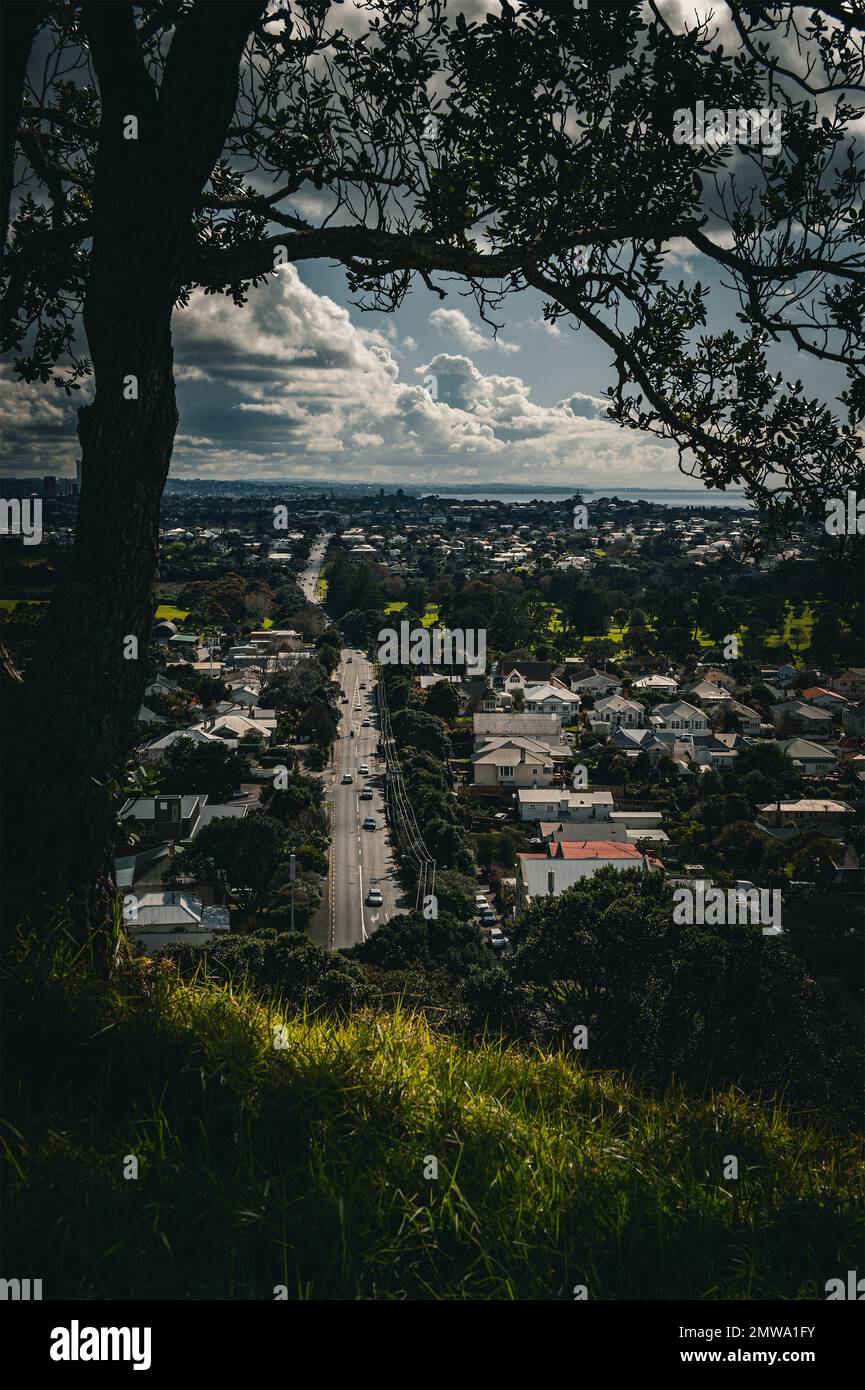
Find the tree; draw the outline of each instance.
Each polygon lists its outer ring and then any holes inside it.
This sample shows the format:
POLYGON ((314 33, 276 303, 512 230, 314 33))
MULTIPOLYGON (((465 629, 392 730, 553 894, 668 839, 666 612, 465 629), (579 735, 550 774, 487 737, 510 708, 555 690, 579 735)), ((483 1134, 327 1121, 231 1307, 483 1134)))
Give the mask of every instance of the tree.
POLYGON ((437 682, 427 690, 424 707, 426 713, 441 720, 446 724, 452 724, 460 711, 460 698, 455 686, 445 680, 437 682))
POLYGON ((215 819, 199 833, 190 849, 177 860, 177 873, 184 877, 199 876, 207 879, 216 886, 228 887, 244 907, 254 910, 262 908, 268 900, 271 879, 285 856, 285 830, 281 823, 267 816, 258 813, 239 819, 215 819))
MULTIPOLYGON (((14 909, 63 896, 102 919, 110 885, 110 808, 103 788, 121 761, 143 687, 142 664, 123 659, 128 634, 144 645, 152 618, 160 501, 177 425, 171 338, 172 309, 196 290, 229 294, 238 305, 281 264, 324 258, 344 264, 352 290, 379 309, 400 304, 416 273, 441 296, 431 277, 444 272, 463 278, 486 310, 503 290, 532 289, 546 298, 545 316, 594 333, 615 364, 609 412, 621 425, 673 439, 685 466, 723 486, 735 483, 781 519, 837 495, 860 476, 855 429, 863 414, 861 252, 851 244, 864 180, 858 162, 833 158, 857 110, 839 99, 830 118, 800 98, 814 88, 807 59, 819 56, 821 92, 861 91, 862 30, 838 4, 749 6, 734 16, 750 61, 716 43, 711 20, 695 20, 685 33, 636 2, 613 8, 504 4, 477 22, 417 0, 370 3, 363 33, 346 35, 317 0, 270 12, 263 0, 141 6, 55 3, 5 6, 15 46, 4 68, 3 208, 13 216, 6 266, 4 341, 22 378, 77 390, 92 371, 94 396, 79 412, 82 484, 74 554, 44 617, 26 679, 10 684, 6 781, 16 783, 5 832, 14 909), (707 96, 721 109, 781 106, 785 138, 778 156, 750 151, 751 193, 742 194, 729 153, 674 140, 675 111, 707 96), (675 243, 707 256, 739 291, 741 329, 706 333, 706 289, 664 277, 666 254, 675 243), (791 343, 808 356, 844 364, 843 417, 771 371, 765 352, 770 337, 791 343), (789 26, 804 50, 802 73, 783 70, 763 40, 789 26), (318 225, 297 213, 296 194, 324 189, 318 225), (46 857, 22 827, 39 823, 53 847, 46 857), (24 74, 37 29, 40 48, 32 82, 24 74), (11 206, 16 152, 22 196, 11 206), (704 193, 727 175, 726 199, 704 193), (738 385, 734 402, 720 389, 732 376, 738 385)), ((360 565, 358 585, 376 586, 360 565)))
POLYGON ((202 743, 190 738, 179 738, 168 747, 158 773, 159 789, 164 792, 185 794, 190 793, 205 794, 214 801, 225 801, 250 775, 250 762, 243 754, 215 743, 202 743))

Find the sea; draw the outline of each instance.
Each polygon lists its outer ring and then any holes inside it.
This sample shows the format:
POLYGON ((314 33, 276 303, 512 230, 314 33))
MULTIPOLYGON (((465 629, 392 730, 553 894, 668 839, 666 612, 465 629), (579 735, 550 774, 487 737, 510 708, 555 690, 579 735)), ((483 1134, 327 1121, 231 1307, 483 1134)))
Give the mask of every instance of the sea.
POLYGON ((607 497, 629 502, 643 501, 662 506, 679 507, 695 506, 701 507, 751 508, 751 504, 740 489, 729 489, 724 492, 699 489, 623 488, 613 486, 609 491, 587 487, 499 490, 472 490, 467 487, 458 489, 445 487, 427 495, 477 501, 496 501, 511 504, 541 501, 558 502, 572 497, 576 491, 589 503, 593 498, 607 497))

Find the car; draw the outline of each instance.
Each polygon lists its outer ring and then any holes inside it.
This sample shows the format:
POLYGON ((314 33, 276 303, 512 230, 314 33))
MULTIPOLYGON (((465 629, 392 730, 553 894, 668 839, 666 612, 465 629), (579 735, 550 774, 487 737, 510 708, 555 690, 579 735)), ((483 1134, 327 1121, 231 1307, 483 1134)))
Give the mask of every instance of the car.
POLYGON ((375 888, 371 888, 368 893, 367 898, 367 903, 372 906, 377 906, 382 905, 383 901, 381 890, 375 888))
POLYGON ((377 827, 377 823, 374 817, 370 816, 364 817, 363 825, 363 829, 370 830, 375 830, 377 827))
POLYGON ((367 685, 365 681, 361 681, 359 684, 359 688, 362 690, 366 690, 367 686, 367 685))
POLYGON ((361 791, 359 799, 364 800, 368 800, 373 799, 373 791, 370 787, 366 787, 361 791))
POLYGON ((347 658, 347 664, 352 664, 353 659, 351 655, 350 654, 347 658))
POLYGON ((346 694, 342 694, 340 698, 340 703, 348 703, 348 697, 346 694))
POLYGON ((341 781, 342 785, 348 785, 353 783, 353 775, 347 772, 343 774, 341 781))
POLYGON ((476 908, 478 911, 490 909, 490 904, 485 896, 480 894, 476 896, 476 908))
POLYGON ((371 722, 367 717, 361 721, 361 727, 366 728, 371 727, 371 722))
POLYGON ((358 704, 354 706, 354 712, 361 712, 363 707, 359 704, 358 704))
POLYGON ((490 933, 490 944, 493 950, 503 951, 509 944, 508 939, 499 927, 492 927, 490 933))
POLYGON ((483 909, 480 913, 480 917, 481 921, 484 926, 492 926, 496 924, 497 920, 497 915, 492 909, 483 909))
POLYGON ((359 772, 362 774, 369 774, 370 769, 367 763, 362 763, 359 767, 359 772))

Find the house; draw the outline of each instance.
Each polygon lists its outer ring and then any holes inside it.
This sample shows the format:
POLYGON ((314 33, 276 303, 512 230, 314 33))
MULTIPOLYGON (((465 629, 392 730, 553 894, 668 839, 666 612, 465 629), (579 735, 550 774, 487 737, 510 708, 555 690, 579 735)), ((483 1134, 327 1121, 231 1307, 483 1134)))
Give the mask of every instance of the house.
POLYGON ((848 703, 848 698, 834 691, 820 686, 811 686, 800 691, 801 699, 808 703, 813 704, 834 713, 839 714, 848 703))
POLYGON ((194 743, 210 742, 214 741, 211 735, 205 732, 203 726, 197 725, 186 729, 178 730, 156 737, 143 745, 138 749, 138 753, 143 762, 150 764, 157 764, 163 761, 167 750, 176 742, 182 739, 191 739, 194 743))
POLYGON ((525 910, 535 898, 560 895, 580 880, 594 876, 601 868, 610 867, 620 870, 638 869, 645 872, 663 870, 660 861, 654 856, 641 853, 635 846, 608 840, 587 840, 567 842, 550 842, 545 853, 517 855, 517 906, 520 911, 525 910))
POLYGON ((510 690, 523 688, 527 685, 550 681, 556 668, 552 662, 526 659, 498 663, 493 674, 493 683, 496 687, 510 690))
POLYGON ((798 737, 779 742, 781 748, 800 770, 803 776, 812 777, 831 776, 835 773, 837 760, 835 755, 830 749, 798 737))
POLYGON ((570 681, 570 687, 573 692, 595 698, 622 694, 622 683, 620 678, 607 672, 595 672, 587 676, 572 677, 570 681))
POLYGON ((525 709, 530 712, 558 715, 563 722, 572 723, 578 718, 580 709, 580 699, 578 694, 573 693, 559 681, 527 685, 523 689, 525 709))
POLYGON ((854 699, 861 699, 865 694, 865 668, 851 668, 840 675, 833 683, 834 688, 840 693, 854 699))
POLYGON ((760 713, 734 699, 725 708, 729 713, 735 726, 743 735, 759 736, 762 728, 762 722, 760 713))
POLYGON ((695 706, 683 700, 678 700, 670 703, 659 704, 652 712, 652 722, 667 731, 683 734, 707 733, 709 726, 706 714, 695 706))
POLYGON ((230 689, 230 700, 233 706, 243 706, 249 708, 257 705, 259 697, 259 692, 250 685, 245 684, 235 686, 230 689))
POLYGON ((561 763, 566 755, 533 738, 486 738, 472 755, 474 786, 500 786, 505 788, 534 787, 548 787, 561 778, 561 763))
POLYGON ((230 931, 229 908, 221 906, 204 906, 201 899, 187 892, 167 891, 149 891, 138 897, 134 916, 126 925, 133 942, 150 951, 170 944, 201 945, 230 931))
POLYGON ((865 701, 860 700, 856 703, 849 703, 841 710, 841 721, 842 725, 849 735, 858 736, 865 735, 865 701))
POLYGON ((834 800, 801 798, 795 801, 778 801, 757 807, 757 822, 763 826, 794 831, 840 829, 852 812, 847 803, 834 800))
POLYGON ((776 731, 792 734, 796 733, 804 735, 810 739, 829 739, 833 730, 833 715, 827 710, 796 699, 782 701, 772 706, 771 719, 776 731))
POLYGON ((698 665, 697 669, 700 673, 701 679, 708 682, 726 689, 731 695, 735 695, 740 686, 733 675, 725 669, 711 666, 704 668, 698 665))
POLYGON ((160 843, 182 843, 191 841, 199 829, 202 805, 206 798, 198 794, 183 795, 177 794, 166 794, 156 797, 129 798, 120 810, 120 820, 127 829, 134 831, 139 842, 145 846, 160 843))
POLYGON ((521 820, 525 821, 564 820, 584 822, 609 820, 613 811, 614 799, 611 792, 552 790, 548 792, 537 790, 518 790, 517 802, 521 820))
POLYGON ((162 724, 168 722, 164 717, 156 713, 147 706, 141 703, 137 717, 138 723, 155 724, 162 724))
POLYGON ((162 673, 157 673, 157 675, 151 679, 145 687, 144 696, 161 695, 166 696, 180 694, 181 690, 180 685, 169 679, 162 673))
POLYGON ((561 738, 561 722, 558 715, 550 713, 538 713, 488 712, 482 711, 473 715, 473 733, 476 746, 487 738, 526 737, 536 739, 553 747, 560 748, 563 754, 569 751, 561 738))
MULTIPOLYGON (((609 820, 596 822, 560 820, 556 821, 540 821, 539 828, 543 839, 551 843, 592 842, 597 840, 634 845, 639 841, 650 840, 658 844, 669 844, 669 838, 657 823, 630 825, 627 816, 621 818, 614 814, 609 820)), ((650 819, 654 819, 653 813, 645 813, 650 819)))
POLYGON ((627 728, 620 726, 611 730, 608 743, 621 751, 626 758, 635 759, 642 753, 647 754, 653 766, 665 752, 672 754, 672 735, 668 744, 661 736, 662 731, 643 728, 627 728))
POLYGON ((652 674, 640 678, 633 682, 633 688, 648 693, 653 693, 669 695, 675 694, 679 688, 679 682, 671 677, 656 674, 652 674))
POLYGON ((188 844, 203 827, 216 819, 242 819, 251 810, 247 804, 210 802, 206 794, 181 794, 167 793, 154 797, 129 798, 120 810, 120 819, 125 828, 134 832, 140 845, 147 849, 156 845, 175 844, 188 844))
POLYGON ((714 684, 706 680, 701 680, 684 688, 682 694, 688 696, 704 705, 709 707, 723 703, 729 704, 732 700, 730 692, 719 685, 714 684))
POLYGON ((646 711, 644 706, 638 702, 616 695, 596 700, 590 718, 590 723, 594 729, 595 725, 605 725, 611 728, 644 728, 646 711))

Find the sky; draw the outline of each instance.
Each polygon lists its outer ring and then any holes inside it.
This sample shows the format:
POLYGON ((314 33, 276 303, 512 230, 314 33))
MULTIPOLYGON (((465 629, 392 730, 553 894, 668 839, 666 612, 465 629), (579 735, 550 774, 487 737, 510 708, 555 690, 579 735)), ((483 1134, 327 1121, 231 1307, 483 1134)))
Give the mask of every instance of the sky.
MULTIPOLYGON (((436 277, 447 296, 442 300, 418 279, 403 305, 392 314, 365 312, 351 304, 342 268, 319 262, 284 267, 240 308, 219 297, 193 293, 188 307, 175 313, 174 340, 180 418, 171 477, 288 478, 424 485, 515 483, 525 485, 650 488, 702 485, 680 473, 675 446, 620 427, 607 418, 604 392, 614 379, 611 353, 586 331, 543 321, 543 300, 534 290, 509 296, 495 314, 501 328, 495 336, 458 280, 436 277)), ((48 386, 18 384, 9 365, 0 366, 0 411, 4 420, 4 473, 74 474, 78 451, 75 429, 78 400, 48 386)), ((673 247, 666 273, 713 286, 712 330, 734 325, 734 297, 718 288, 716 268, 689 247, 673 247)), ((772 364, 790 378, 805 374, 794 350, 779 348, 772 364)), ((809 365, 815 388, 831 398, 830 377, 809 365)), ((315 215, 312 192, 293 204, 304 215, 315 215)), ((672 16, 682 8, 677 0, 665 7, 672 16)))

